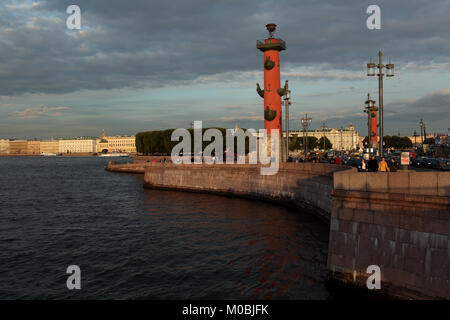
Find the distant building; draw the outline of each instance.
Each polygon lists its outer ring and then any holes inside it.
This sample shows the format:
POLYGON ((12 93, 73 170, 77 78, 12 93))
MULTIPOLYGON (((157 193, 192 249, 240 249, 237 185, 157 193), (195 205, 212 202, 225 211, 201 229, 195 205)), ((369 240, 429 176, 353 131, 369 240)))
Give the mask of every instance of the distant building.
MULTIPOLYGON (((362 138, 351 123, 350 126, 342 129, 328 128, 324 130, 322 129, 317 129, 312 131, 308 131, 307 134, 308 137, 316 137, 318 140, 324 136, 330 141, 332 145, 332 149, 339 150, 353 150, 359 147, 363 147, 363 136, 362 138)), ((304 133, 300 130, 301 131, 289 131, 289 137, 297 137, 302 138, 304 133)), ((282 133, 284 138, 286 136, 285 132, 282 133)), ((260 135, 259 133, 255 134, 259 137, 260 135)), ((318 146, 319 150, 322 146, 318 146)))
POLYGON ((23 155, 28 153, 28 141, 26 140, 10 140, 9 143, 9 154, 19 155, 23 155))
MULTIPOLYGON (((362 147, 362 142, 363 140, 355 129, 355 128, 352 124, 345 128, 339 129, 333 128, 321 129, 317 129, 313 131, 308 131, 308 137, 316 137, 318 140, 324 136, 330 141, 332 145, 332 149, 339 150, 353 150, 358 148, 356 147, 362 147)), ((303 137, 303 131, 292 131, 289 135, 290 137, 294 136, 303 137)), ((320 145, 318 148, 321 149, 320 145)))
POLYGON ((27 153, 31 155, 39 155, 41 154, 40 147, 40 141, 28 141, 28 148, 27 153))
POLYGON ((106 130, 102 129, 102 134, 101 138, 97 140, 97 152, 102 152, 104 150, 108 150, 108 143, 105 131, 106 130))
POLYGON ((107 137, 108 145, 108 151, 111 152, 119 152, 132 153, 136 153, 135 141, 135 137, 133 136, 114 136, 112 137, 107 137))
MULTIPOLYGON (((415 136, 417 137, 411 136, 408 137, 411 141, 413 145, 413 146, 417 146, 421 144, 422 143, 421 139, 421 135, 419 134, 415 136)), ((435 138, 435 136, 436 135, 428 133, 430 134, 426 134, 426 137, 423 137, 423 141, 424 140, 428 138, 435 138)))
POLYGON ((10 144, 9 140, 1 139, 0 140, 0 154, 9 154, 10 152, 10 144))
POLYGON ((97 152, 97 141, 93 139, 74 139, 70 140, 59 140, 59 152, 62 153, 92 153, 97 152))
POLYGON ((41 141, 40 146, 40 153, 48 153, 55 154, 59 153, 59 141, 54 140, 50 140, 48 141, 41 141))
POLYGON ((101 138, 97 142, 97 152, 101 152, 106 149, 110 153, 136 153, 135 136, 107 136, 103 129, 101 138))

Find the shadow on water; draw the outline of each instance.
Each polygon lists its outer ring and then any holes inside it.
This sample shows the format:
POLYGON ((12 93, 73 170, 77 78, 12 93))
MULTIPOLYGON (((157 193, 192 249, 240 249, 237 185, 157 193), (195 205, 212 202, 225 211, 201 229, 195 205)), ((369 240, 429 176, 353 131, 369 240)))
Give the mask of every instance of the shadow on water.
POLYGON ((180 256, 188 260, 184 261, 186 272, 192 273, 192 277, 179 285, 187 291, 196 291, 200 283, 209 283, 208 289, 198 296, 205 298, 309 298, 325 299, 329 295, 323 286, 325 271, 329 229, 314 217, 264 202, 204 194, 151 190, 146 190, 146 198, 147 214, 167 228, 164 232, 172 235, 171 241, 165 242, 161 250, 182 251, 180 256))

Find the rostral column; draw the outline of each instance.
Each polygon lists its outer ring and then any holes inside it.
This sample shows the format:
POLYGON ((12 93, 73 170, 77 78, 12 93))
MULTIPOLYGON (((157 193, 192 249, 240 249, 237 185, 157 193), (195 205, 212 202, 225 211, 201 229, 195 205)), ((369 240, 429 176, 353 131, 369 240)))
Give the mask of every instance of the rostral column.
MULTIPOLYGON (((273 37, 273 34, 276 29, 276 24, 267 24, 266 27, 269 32, 269 37, 263 41, 257 40, 256 48, 264 52, 264 89, 261 89, 259 84, 257 82, 257 92, 264 100, 264 127, 270 139, 270 137, 273 129, 278 129, 280 135, 282 132, 282 122, 281 97, 286 94, 286 84, 284 88, 280 88, 280 73, 279 52, 286 49, 286 44, 282 39, 273 37)), ((280 151, 281 153, 282 140, 280 140, 280 151)))

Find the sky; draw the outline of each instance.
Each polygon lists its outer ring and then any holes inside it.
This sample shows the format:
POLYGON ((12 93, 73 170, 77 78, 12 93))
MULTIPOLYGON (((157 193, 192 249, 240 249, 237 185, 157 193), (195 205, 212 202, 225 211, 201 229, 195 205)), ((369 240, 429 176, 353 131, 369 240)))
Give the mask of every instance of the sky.
POLYGON ((385 134, 412 135, 414 130, 420 132, 419 122, 422 117, 429 132, 446 133, 450 125, 450 0, 346 0, 177 0, 165 1, 143 0, 52 0, 30 1, 0 0, 0 138, 27 139, 57 137, 100 136, 103 127, 108 135, 127 135, 143 131, 187 127, 195 120, 203 120, 203 127, 219 127, 263 128, 263 101, 256 92, 256 82, 263 83, 263 55, 256 47, 256 40, 267 38, 266 23, 277 23, 276 36, 286 41, 287 50, 280 53, 281 81, 288 80, 291 91, 290 129, 297 130, 305 113, 312 117, 311 128, 319 128, 324 122, 329 127, 347 127, 351 122, 362 135, 366 132, 366 115, 363 111, 368 92, 378 102, 378 78, 366 76, 366 65, 382 48, 386 64, 390 59, 395 65, 395 76, 384 80, 384 118, 385 134), (381 7, 381 30, 368 30, 366 8, 373 3, 381 7), (66 25, 67 6, 77 4, 81 10, 81 30, 69 30, 66 25))

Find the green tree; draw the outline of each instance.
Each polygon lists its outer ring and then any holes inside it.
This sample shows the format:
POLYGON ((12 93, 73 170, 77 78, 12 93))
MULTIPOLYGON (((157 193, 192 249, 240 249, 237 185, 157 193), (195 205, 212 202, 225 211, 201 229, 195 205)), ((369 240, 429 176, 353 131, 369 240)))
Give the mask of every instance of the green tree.
POLYGON ((326 137, 322 137, 318 140, 317 145, 317 146, 319 149, 323 149, 324 147, 324 142, 325 144, 325 150, 328 150, 333 148, 332 144, 328 138, 326 137))
POLYGON ((293 151, 296 150, 301 149, 300 140, 301 138, 297 137, 299 136, 289 137, 289 150, 293 151))
POLYGON ((403 149, 412 147, 412 142, 408 137, 390 136, 384 136, 383 143, 384 141, 384 147, 387 148, 403 149))
MULTIPOLYGON (((154 131, 140 132, 136 134, 136 149, 138 153, 142 153, 146 154, 153 153, 163 153, 170 154, 174 146, 180 142, 178 141, 171 141, 171 137, 174 129, 166 129, 168 130, 154 131)), ((226 147, 226 128, 214 128, 219 130, 222 134, 224 152, 226 147)), ((194 150, 194 129, 188 129, 191 135, 191 154, 194 150)), ((249 147, 249 139, 247 136, 245 139, 245 152, 248 153, 249 147)), ((213 141, 202 141, 202 150, 211 143, 213 141)), ((237 153, 237 139, 235 136, 234 141, 234 152, 237 153)), ((203 128, 202 131, 203 135, 205 131, 213 128, 203 128)), ((245 132, 247 130, 241 129, 245 132)), ((212 140, 214 141, 214 137, 212 140)))
POLYGON ((312 150, 318 146, 318 139, 316 137, 312 137, 308 136, 307 139, 307 144, 308 150, 312 150))

